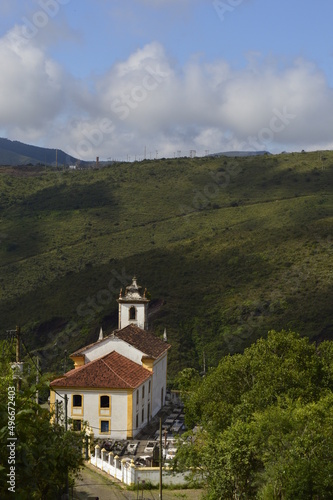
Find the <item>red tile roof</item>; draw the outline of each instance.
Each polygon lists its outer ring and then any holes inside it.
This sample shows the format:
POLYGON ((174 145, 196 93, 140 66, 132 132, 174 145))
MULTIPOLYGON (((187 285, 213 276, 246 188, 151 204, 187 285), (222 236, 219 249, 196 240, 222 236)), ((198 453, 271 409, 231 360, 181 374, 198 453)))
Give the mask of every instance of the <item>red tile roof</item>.
POLYGON ((121 355, 115 351, 112 352, 87 364, 67 372, 64 376, 52 381, 50 387, 70 387, 93 388, 124 389, 135 389, 152 376, 152 373, 138 364, 121 355))
POLYGON ((172 346, 159 338, 153 333, 150 331, 144 330, 132 324, 130 324, 122 329, 114 332, 115 336, 131 345, 140 351, 144 353, 145 356, 155 359, 159 358, 163 354, 172 346))
POLYGON ((150 358, 157 359, 167 351, 171 346, 171 345, 157 337, 153 332, 142 329, 132 324, 131 324, 120 330, 115 330, 112 334, 107 336, 103 339, 82 348, 70 355, 73 357, 83 355, 85 351, 93 346, 103 342, 113 336, 131 345, 143 353, 143 355, 150 358))

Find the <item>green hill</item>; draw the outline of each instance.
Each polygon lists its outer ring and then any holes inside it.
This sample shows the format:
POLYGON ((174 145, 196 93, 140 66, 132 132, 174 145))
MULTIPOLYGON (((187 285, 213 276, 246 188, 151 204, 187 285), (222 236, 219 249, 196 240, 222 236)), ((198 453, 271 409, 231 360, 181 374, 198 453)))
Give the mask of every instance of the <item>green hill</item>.
POLYGON ((0 138, 0 165, 16 166, 23 165, 34 165, 38 164, 47 165, 70 165, 75 164, 78 160, 73 157, 68 155, 61 150, 46 148, 30 145, 16 141, 12 141, 5 138, 0 138))
POLYGON ((223 354, 239 352, 270 329, 291 328, 313 339, 332 338, 332 207, 333 151, 229 158, 164 159, 111 165, 100 170, 58 172, 54 170, 0 168, 0 206, 1 212, 0 241, 0 313, 2 334, 19 323, 22 328, 26 345, 38 352, 48 369, 62 366, 65 354, 95 339, 101 323, 106 331, 116 325, 118 294, 134 274, 151 295, 150 324, 160 336, 166 326, 171 345, 169 373, 172 377, 178 370, 190 365, 200 369, 216 364, 223 354))

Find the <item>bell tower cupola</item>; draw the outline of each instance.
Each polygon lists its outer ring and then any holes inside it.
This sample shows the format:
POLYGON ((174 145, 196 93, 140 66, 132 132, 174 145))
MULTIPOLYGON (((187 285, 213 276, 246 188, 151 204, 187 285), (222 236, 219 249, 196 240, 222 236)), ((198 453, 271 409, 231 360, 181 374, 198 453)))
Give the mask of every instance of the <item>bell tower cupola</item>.
POLYGON ((136 277, 133 277, 131 285, 127 286, 124 293, 121 288, 118 300, 117 301, 119 305, 118 322, 118 329, 121 329, 131 324, 135 325, 142 329, 148 330, 148 307, 149 299, 146 298, 146 288, 143 294, 139 291, 142 287, 138 285, 136 277))

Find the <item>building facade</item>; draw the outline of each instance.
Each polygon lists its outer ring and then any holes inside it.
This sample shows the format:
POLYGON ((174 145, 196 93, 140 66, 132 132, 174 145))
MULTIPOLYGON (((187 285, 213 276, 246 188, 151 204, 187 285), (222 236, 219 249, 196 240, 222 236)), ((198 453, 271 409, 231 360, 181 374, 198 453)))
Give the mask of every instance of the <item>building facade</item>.
POLYGON ((170 345, 148 330, 148 301, 145 291, 142 296, 137 281, 133 278, 132 284, 127 287, 123 296, 122 289, 118 298, 119 309, 118 328, 105 337, 101 334, 96 342, 80 349, 71 355, 75 368, 50 384, 51 392, 50 401, 52 411, 62 405, 67 394, 68 405, 67 414, 72 419, 74 428, 79 429, 84 421, 91 427, 95 437, 106 437, 121 439, 134 438, 149 422, 163 406, 165 402, 167 375, 167 355, 170 345))

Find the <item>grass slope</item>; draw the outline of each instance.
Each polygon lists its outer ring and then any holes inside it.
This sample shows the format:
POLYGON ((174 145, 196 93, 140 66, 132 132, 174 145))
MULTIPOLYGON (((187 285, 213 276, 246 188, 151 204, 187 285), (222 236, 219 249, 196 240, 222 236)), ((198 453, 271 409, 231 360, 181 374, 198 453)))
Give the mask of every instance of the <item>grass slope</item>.
POLYGON ((21 323, 29 348, 38 348, 49 368, 58 366, 66 348, 69 352, 95 339, 100 325, 107 329, 116 325, 118 290, 128 283, 135 273, 141 285, 147 286, 152 298, 150 323, 159 335, 166 326, 172 348, 170 355, 170 375, 187 366, 203 367, 216 364, 223 354, 238 352, 271 329, 292 328, 312 338, 331 338, 333 331, 331 312, 332 296, 332 198, 333 152, 253 157, 180 159, 118 164, 99 170, 64 172, 53 170, 0 168, 0 281, 1 285, 0 314, 2 331, 21 323))

